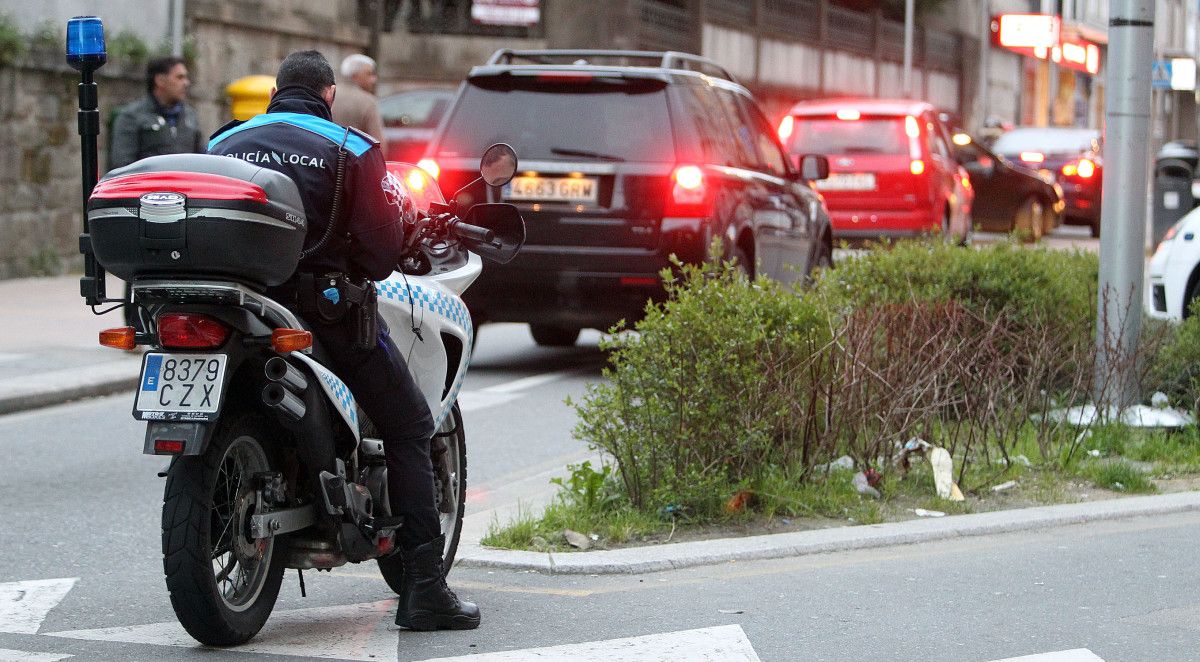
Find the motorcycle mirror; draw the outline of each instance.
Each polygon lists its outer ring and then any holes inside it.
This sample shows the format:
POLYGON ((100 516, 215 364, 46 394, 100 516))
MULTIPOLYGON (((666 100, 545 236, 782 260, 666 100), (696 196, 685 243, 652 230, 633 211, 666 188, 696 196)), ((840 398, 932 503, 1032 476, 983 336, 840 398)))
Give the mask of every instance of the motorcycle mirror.
POLYGON ((480 164, 481 177, 489 186, 498 187, 506 185, 515 175, 518 163, 516 151, 506 143, 498 143, 492 145, 485 151, 480 164))
POLYGON ((503 203, 482 203, 471 207, 463 222, 491 230, 493 234, 493 240, 487 243, 470 241, 468 248, 483 257, 501 264, 509 263, 521 249, 525 241, 525 227, 522 217, 514 205, 503 203))

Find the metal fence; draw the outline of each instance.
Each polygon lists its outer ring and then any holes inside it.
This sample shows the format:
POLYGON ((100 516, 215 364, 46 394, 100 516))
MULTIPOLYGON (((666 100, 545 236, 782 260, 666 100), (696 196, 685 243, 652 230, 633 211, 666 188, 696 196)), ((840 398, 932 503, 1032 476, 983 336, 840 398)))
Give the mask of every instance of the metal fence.
POLYGON ((639 10, 640 20, 638 46, 648 50, 666 50, 699 51, 699 26, 693 14, 687 7, 687 3, 676 0, 642 0, 639 10))

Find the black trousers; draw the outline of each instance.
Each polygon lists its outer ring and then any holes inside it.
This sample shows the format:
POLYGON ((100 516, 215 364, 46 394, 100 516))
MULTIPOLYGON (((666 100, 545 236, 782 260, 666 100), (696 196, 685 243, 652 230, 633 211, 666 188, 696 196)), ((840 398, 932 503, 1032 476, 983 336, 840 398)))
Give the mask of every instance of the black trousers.
POLYGON ((401 548, 412 549, 430 541, 441 534, 440 518, 435 505, 435 485, 430 453, 431 438, 435 432, 431 413, 423 395, 408 370, 402 356, 391 339, 385 323, 379 321, 379 335, 375 346, 369 350, 356 349, 353 344, 353 331, 349 317, 332 324, 323 323, 306 316, 315 337, 332 363, 329 367, 345 382, 356 400, 380 432, 385 451, 390 505, 393 513, 403 515, 405 520, 397 536, 401 548))

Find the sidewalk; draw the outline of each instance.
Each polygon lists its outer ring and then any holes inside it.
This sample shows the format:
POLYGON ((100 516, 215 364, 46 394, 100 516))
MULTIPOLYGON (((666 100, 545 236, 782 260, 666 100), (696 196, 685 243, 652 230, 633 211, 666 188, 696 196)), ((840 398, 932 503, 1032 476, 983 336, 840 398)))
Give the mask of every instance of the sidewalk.
MULTIPOLYGON (((0 280, 0 393, 0 415, 130 389, 136 384, 140 367, 140 355, 98 346, 98 332, 104 329, 124 325, 119 310, 103 316, 94 316, 79 294, 79 275, 61 277, 0 280)), ((109 278, 109 292, 119 294, 122 286, 119 280, 109 278)))

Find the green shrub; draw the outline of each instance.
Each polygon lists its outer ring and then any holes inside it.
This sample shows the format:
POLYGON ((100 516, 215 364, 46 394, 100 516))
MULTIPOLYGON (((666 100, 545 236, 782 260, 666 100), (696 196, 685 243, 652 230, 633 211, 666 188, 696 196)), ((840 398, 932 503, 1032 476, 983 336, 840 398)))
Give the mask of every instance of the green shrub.
POLYGON ((810 424, 819 419, 812 396, 810 360, 828 343, 829 322, 824 311, 812 300, 799 297, 763 277, 750 283, 729 263, 679 267, 677 280, 665 273, 670 300, 649 306, 635 333, 620 334, 604 345, 612 351, 606 383, 591 386, 578 409, 577 435, 616 458, 625 490, 633 506, 654 511, 670 505, 700 516, 715 514, 731 491, 749 483, 764 466, 787 466, 809 460, 820 453, 810 444, 818 437, 810 424))
POLYGON ((108 55, 111 61, 124 65, 145 63, 150 54, 150 50, 147 44, 135 33, 123 30, 109 39, 107 43, 108 55))
POLYGON ((13 19, 8 14, 0 14, 0 66, 9 65, 24 56, 27 50, 26 40, 13 19))
POLYGON ((1196 412, 1200 401, 1200 313, 1200 301, 1193 308, 1193 314, 1178 325, 1171 325, 1161 330, 1163 340, 1156 352, 1151 353, 1147 373, 1147 390, 1165 392, 1174 403, 1196 412))

